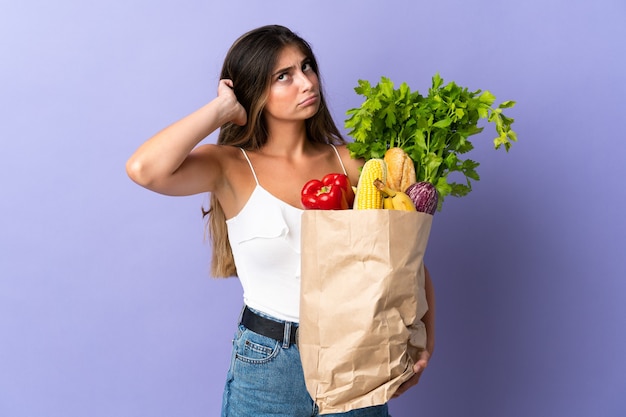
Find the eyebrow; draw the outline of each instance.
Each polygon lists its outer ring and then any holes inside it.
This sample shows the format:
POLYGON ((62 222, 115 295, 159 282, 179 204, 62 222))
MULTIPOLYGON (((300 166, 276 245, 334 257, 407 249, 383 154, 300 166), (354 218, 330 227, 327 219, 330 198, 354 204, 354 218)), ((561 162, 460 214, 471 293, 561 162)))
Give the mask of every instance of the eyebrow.
POLYGON ((273 73, 272 76, 275 76, 280 74, 283 73, 287 72, 293 69, 294 67, 295 66, 290 66, 278 70, 273 73))
MULTIPOLYGON (((291 70, 296 66, 292 65, 278 70, 273 73, 272 76, 275 76, 285 72, 287 72, 291 70)), ((300 62, 300 65, 305 64, 303 63, 311 62, 311 59, 307 57, 300 62)))

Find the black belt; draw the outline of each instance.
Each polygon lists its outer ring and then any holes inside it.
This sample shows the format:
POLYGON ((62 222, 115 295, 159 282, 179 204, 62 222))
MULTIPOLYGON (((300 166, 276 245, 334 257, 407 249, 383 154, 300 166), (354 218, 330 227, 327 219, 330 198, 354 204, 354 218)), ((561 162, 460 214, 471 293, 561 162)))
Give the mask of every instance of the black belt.
POLYGON ((246 306, 242 314, 241 324, 248 329, 256 333, 276 340, 284 344, 287 342, 287 347, 298 343, 296 341, 298 325, 295 323, 275 321, 259 315, 252 311, 246 306), (290 327, 287 340, 285 340, 285 330, 288 325, 290 327))

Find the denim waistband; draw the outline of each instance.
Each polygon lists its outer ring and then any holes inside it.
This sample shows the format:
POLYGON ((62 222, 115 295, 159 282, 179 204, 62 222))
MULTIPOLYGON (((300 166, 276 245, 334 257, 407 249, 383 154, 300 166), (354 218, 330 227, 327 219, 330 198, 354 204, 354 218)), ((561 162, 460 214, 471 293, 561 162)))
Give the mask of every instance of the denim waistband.
POLYGON ((297 339, 298 323, 280 320, 254 309, 244 306, 240 315, 239 323, 248 329, 259 334, 281 342, 283 347, 287 348, 292 345, 297 344, 297 339))

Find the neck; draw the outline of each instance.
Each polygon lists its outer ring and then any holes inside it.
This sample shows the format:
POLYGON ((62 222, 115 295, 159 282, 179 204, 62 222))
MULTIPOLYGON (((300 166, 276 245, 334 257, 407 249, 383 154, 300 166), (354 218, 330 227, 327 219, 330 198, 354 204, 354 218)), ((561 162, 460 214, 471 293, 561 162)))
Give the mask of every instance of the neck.
POLYGON ((306 128, 303 122, 287 123, 275 124, 269 128, 267 143, 262 148, 263 153, 276 155, 283 154, 292 155, 304 152, 309 143, 306 133, 306 128))

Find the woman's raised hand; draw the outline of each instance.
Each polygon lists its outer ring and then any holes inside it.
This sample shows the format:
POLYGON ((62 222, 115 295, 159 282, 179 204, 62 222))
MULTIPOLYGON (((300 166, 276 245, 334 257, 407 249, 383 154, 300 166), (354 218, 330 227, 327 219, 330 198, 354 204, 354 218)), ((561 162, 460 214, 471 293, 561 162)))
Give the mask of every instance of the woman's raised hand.
POLYGON ((244 126, 247 122, 246 110, 238 101, 234 93, 232 80, 220 80, 218 88, 218 96, 197 110, 160 131, 141 145, 129 159, 126 166, 128 174, 133 181, 151 190, 169 195, 188 195, 211 191, 215 188, 216 177, 221 175, 217 156, 207 164, 207 158, 211 159, 209 153, 201 151, 194 153, 194 148, 205 138, 228 122, 244 126))
POLYGON ((238 101, 234 93, 232 80, 227 79, 223 79, 219 81, 218 90, 218 97, 223 100, 226 110, 230 115, 230 121, 235 124, 242 126, 247 123, 247 115, 245 109, 238 101))

